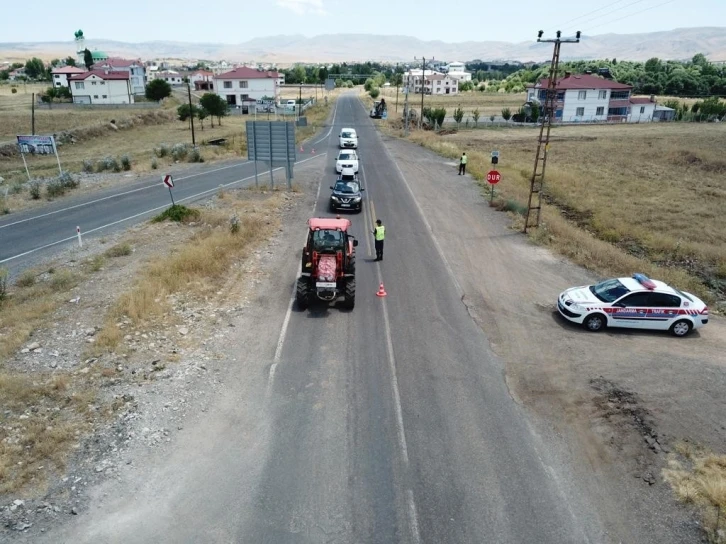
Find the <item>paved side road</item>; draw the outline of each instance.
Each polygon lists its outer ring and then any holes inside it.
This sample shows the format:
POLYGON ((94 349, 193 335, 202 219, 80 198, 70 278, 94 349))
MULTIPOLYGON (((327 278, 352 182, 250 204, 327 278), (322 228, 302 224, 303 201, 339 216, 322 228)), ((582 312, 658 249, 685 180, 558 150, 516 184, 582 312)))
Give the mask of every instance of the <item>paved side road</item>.
MULTIPOLYGON (((65 199, 52 203, 45 207, 16 214, 0 220, 0 265, 8 268, 12 276, 27 267, 67 245, 77 243, 76 228, 80 227, 83 235, 105 235, 148 219, 171 204, 170 196, 158 175, 124 187, 108 189, 79 197, 65 199)), ((236 161, 231 163, 195 167, 175 178, 173 192, 175 203, 187 203, 208 197, 221 187, 234 187, 255 185, 255 163, 248 161, 236 161)), ((312 149, 329 136, 330 129, 326 129, 296 153, 298 164, 317 158, 321 153, 311 154, 312 149)), ((258 162, 257 168, 260 184, 270 184, 270 171, 267 165, 258 162)), ((276 184, 286 184, 283 168, 274 168, 273 173, 276 184)))

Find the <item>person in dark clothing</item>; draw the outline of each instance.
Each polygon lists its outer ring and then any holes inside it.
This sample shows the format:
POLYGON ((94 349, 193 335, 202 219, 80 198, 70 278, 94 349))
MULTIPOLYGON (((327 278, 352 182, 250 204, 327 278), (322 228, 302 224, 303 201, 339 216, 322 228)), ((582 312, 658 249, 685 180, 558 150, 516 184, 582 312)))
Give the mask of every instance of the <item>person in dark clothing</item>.
POLYGON ((383 252, 385 233, 385 228, 382 224, 382 222, 379 218, 376 222, 376 225, 372 232, 374 236, 375 243, 376 257, 375 261, 382 261, 383 256, 383 252))
POLYGON ((461 158, 460 161, 459 170, 459 174, 457 175, 465 175, 466 165, 468 160, 466 154, 467 153, 463 153, 461 158))

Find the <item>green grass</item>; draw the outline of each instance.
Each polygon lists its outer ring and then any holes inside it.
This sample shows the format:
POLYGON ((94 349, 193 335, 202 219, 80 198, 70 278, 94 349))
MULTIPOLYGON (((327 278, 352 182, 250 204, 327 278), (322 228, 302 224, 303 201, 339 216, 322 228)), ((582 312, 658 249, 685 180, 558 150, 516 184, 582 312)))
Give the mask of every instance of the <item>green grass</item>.
POLYGON ((187 222, 199 219, 201 215, 199 210, 187 207, 183 205, 174 205, 169 208, 152 219, 152 222, 157 223, 169 220, 169 221, 180 222, 187 222))

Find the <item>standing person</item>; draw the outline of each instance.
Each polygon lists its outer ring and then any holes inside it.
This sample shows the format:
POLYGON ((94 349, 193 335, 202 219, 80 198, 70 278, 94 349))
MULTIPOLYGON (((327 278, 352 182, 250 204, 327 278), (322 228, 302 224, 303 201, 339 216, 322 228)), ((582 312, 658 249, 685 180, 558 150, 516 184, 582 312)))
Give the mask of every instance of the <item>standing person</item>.
POLYGON ((382 261, 383 256, 383 252, 385 233, 385 228, 382 223, 382 222, 379 218, 376 222, 376 225, 372 232, 374 234, 375 242, 376 257, 375 261, 382 261))
POLYGON ((459 172, 458 176, 459 175, 465 174, 467 159, 466 153, 463 153, 461 159, 460 158, 459 172))

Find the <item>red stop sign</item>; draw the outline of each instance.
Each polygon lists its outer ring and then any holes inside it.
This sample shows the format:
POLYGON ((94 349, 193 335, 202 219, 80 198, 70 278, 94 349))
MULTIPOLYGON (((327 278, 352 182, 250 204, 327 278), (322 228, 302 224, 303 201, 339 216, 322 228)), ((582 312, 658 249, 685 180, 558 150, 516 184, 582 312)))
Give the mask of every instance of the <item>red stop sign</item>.
POLYGON ((487 182, 493 185, 499 182, 501 178, 501 176, 499 172, 495 170, 493 170, 487 173, 487 182))

